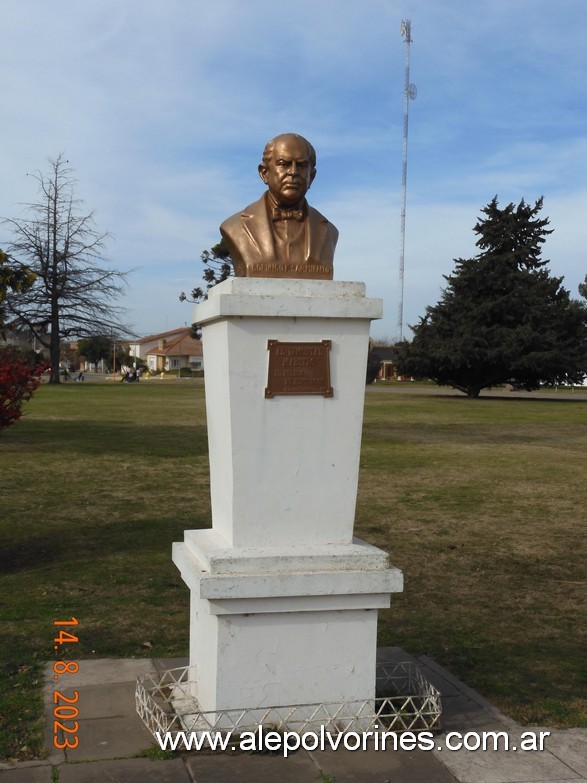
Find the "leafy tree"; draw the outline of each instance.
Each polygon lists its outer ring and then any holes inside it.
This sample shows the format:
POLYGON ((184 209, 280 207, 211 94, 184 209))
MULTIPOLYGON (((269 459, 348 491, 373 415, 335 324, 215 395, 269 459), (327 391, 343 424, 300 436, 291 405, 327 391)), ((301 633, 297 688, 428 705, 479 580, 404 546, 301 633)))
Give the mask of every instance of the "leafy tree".
POLYGON ((369 350, 367 359, 366 378, 366 384, 368 385, 373 383, 376 379, 383 363, 381 358, 375 347, 373 350, 369 350))
POLYGON ((39 191, 38 201, 27 205, 26 216, 18 219, 4 219, 3 224, 11 230, 13 237, 8 249, 13 258, 18 260, 21 272, 28 268, 37 277, 30 288, 7 294, 4 304, 6 314, 17 326, 27 327, 49 352, 51 365, 50 383, 59 383, 60 344, 62 340, 81 338, 102 333, 128 333, 128 328, 118 320, 120 309, 113 306, 113 302, 122 292, 126 274, 106 267, 102 258, 107 234, 96 231, 92 213, 80 212, 80 201, 74 198, 74 180, 67 160, 60 156, 50 162, 48 174, 38 173, 34 175, 39 191))
POLYGON ((451 386, 474 398, 485 388, 508 383, 530 390, 538 388, 541 383, 580 382, 587 368, 587 307, 572 298, 562 286, 562 278, 551 277, 541 256, 541 247, 550 232, 548 219, 538 217, 543 201, 541 197, 532 207, 523 200, 516 206, 512 203, 500 210, 496 196, 482 211, 486 217, 480 217, 474 228, 481 253, 472 259, 456 259, 454 274, 445 277, 448 283, 438 304, 427 308, 426 314, 414 328, 413 343, 402 342, 397 347, 399 373, 432 378, 437 384, 451 386))
POLYGON ((0 336, 4 336, 4 331, 5 325, 3 303, 9 291, 16 292, 22 292, 28 290, 34 282, 37 277, 28 268, 12 264, 9 256, 0 249, 0 336))
POLYGON ((130 354, 128 345, 123 342, 116 341, 110 346, 110 350, 108 356, 108 367, 113 372, 119 372, 123 366, 129 367, 135 364, 139 367, 144 367, 145 363, 130 354))
POLYGON ((113 346, 111 338, 101 335, 78 340, 78 348, 79 354, 85 358, 89 362, 96 365, 103 359, 107 359, 111 355, 113 346))

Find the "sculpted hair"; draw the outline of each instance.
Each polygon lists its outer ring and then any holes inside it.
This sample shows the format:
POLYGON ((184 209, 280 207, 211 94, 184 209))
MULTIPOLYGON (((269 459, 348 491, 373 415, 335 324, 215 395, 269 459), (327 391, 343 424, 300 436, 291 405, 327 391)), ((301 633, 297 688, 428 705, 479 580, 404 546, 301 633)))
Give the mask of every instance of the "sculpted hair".
POLYGON ((262 161, 266 167, 271 161, 275 144, 276 141, 284 136, 291 136, 303 141, 306 145, 311 166, 313 170, 316 168, 316 151, 308 140, 298 134, 293 133, 289 134, 283 134, 272 139, 266 144, 263 152, 262 161))

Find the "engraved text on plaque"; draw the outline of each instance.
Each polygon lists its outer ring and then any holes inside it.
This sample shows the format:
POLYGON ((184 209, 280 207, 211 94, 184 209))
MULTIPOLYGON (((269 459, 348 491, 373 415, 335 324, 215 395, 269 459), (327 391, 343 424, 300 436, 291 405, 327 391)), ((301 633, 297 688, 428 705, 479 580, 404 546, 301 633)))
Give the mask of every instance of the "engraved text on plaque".
POLYGON ((305 395, 312 394, 327 397, 333 397, 333 390, 330 384, 330 356, 331 340, 324 340, 317 342, 283 342, 276 340, 268 340, 269 357, 268 380, 264 397, 269 398, 279 395, 305 395))

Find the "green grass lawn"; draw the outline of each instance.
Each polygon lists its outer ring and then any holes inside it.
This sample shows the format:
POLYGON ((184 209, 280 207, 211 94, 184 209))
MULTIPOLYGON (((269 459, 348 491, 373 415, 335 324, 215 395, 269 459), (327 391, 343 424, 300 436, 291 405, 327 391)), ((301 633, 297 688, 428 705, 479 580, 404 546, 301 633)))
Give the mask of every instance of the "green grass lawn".
POLYGON ((392 600, 392 609, 381 616, 379 639, 382 644, 398 644, 411 652, 430 655, 521 723, 587 727, 587 669, 585 662, 587 615, 587 525, 587 402, 535 399, 466 398, 372 393, 367 392, 357 523, 357 533, 390 553, 392 562, 405 572, 405 593, 392 600))
MULTIPOLYGON (((587 726, 585 647, 586 610, 587 400, 508 399, 447 397, 367 389, 356 534, 391 553, 391 561, 405 572, 406 592, 393 598, 391 609, 380 613, 380 644, 398 644, 413 654, 427 653, 520 722, 564 726, 587 726)), ((183 539, 183 529, 210 525, 209 491, 203 385, 198 381, 151 381, 138 384, 92 383, 41 387, 19 423, 0 434, 0 616, 3 631, 0 666, 0 757, 33 758, 42 753, 40 675, 42 663, 53 656, 54 619, 78 618, 79 643, 71 646, 73 658, 188 655, 188 591, 171 560, 171 543, 183 539)))

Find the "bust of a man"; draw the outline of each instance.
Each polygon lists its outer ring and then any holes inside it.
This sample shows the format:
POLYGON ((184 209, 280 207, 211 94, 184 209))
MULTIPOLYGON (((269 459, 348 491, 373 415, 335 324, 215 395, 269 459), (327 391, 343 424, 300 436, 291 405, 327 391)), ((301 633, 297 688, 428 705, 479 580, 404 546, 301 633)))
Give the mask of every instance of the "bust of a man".
POLYGON ((307 140, 297 134, 287 133, 278 136, 267 143, 258 170, 261 178, 268 188, 261 198, 222 223, 220 230, 228 246, 237 276, 332 279, 334 252, 339 232, 326 218, 308 204, 305 197, 316 174, 316 155, 313 147, 307 140))

